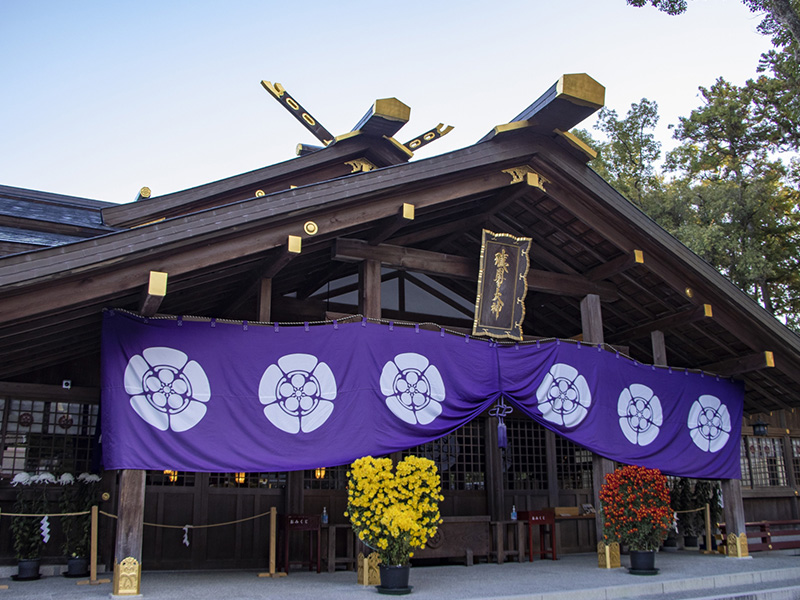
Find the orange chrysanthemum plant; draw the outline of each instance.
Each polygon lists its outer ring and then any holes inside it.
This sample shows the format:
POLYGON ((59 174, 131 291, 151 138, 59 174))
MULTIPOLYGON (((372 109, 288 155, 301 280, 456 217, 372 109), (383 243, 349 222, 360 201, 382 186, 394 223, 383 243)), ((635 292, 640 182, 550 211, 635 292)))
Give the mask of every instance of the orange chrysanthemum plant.
POLYGON ((382 565, 408 565, 414 548, 423 548, 430 537, 435 534, 440 523, 439 503, 442 499, 440 479, 435 463, 429 459, 409 456, 399 462, 394 470, 391 459, 367 456, 352 463, 348 476, 348 506, 345 515, 349 517, 354 531, 365 544, 378 552, 382 565))
POLYGON ((617 542, 635 551, 649 551, 658 549, 672 527, 674 515, 670 506, 670 498, 666 478, 659 470, 636 466, 625 466, 607 475, 600 492, 602 511, 604 540, 606 544, 617 542))

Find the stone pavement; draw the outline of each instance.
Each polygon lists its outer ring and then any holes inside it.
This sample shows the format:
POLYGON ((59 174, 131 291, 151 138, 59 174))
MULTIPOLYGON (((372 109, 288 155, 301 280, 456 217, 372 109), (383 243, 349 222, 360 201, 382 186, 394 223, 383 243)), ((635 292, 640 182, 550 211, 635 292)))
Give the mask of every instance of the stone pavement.
MULTIPOLYGON (((655 598, 670 600, 737 598, 768 600, 800 599, 800 556, 787 553, 758 553, 745 560, 730 559, 720 555, 705 555, 694 552, 662 553, 655 558, 660 574, 653 576, 638 576, 627 573, 628 557, 622 556, 623 569, 600 570, 594 554, 565 555, 559 561, 537 560, 533 563, 477 564, 471 567, 456 565, 411 568, 412 600, 609 600, 619 598, 655 598)), ((283 578, 259 578, 256 571, 145 571, 142 577, 142 598, 155 600, 266 599, 295 600, 365 600, 381 598, 374 587, 358 586, 355 572, 338 571, 331 574, 295 570, 283 578)), ((0 579, 9 588, 0 592, 0 600, 64 600, 109 598, 112 584, 77 585, 75 580, 55 575, 28 582, 16 582, 7 576, 0 579)))

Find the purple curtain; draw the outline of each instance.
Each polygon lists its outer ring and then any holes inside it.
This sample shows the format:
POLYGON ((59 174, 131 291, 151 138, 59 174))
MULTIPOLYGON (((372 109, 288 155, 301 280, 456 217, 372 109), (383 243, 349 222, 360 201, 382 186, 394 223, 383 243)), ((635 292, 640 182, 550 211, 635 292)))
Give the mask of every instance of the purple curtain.
POLYGON ((258 326, 178 319, 147 319, 119 311, 105 311, 102 341, 102 419, 104 464, 109 469, 165 469, 220 472, 297 470, 344 464, 367 454, 382 455, 434 440, 458 428, 487 410, 501 395, 534 420, 594 452, 620 462, 656 467, 669 474, 708 478, 740 478, 739 447, 743 396, 743 386, 726 379, 641 365, 607 351, 565 342, 505 346, 482 340, 415 328, 361 322, 300 327, 258 326))

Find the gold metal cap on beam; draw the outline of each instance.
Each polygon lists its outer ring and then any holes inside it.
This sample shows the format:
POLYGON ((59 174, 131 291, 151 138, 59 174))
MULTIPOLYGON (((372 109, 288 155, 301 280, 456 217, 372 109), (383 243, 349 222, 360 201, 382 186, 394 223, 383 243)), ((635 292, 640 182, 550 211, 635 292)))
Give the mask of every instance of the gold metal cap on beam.
POLYGON ((149 272, 148 293, 149 295, 162 297, 166 295, 168 274, 165 272, 151 271, 149 272))
POLYGON ((598 109, 604 106, 605 102, 605 87, 600 84, 585 73, 578 74, 565 74, 558 80, 556 88, 557 97, 566 99, 576 104, 598 109))
POLYGON ((409 121, 410 117, 411 108, 396 98, 377 99, 373 106, 373 115, 405 123, 409 121))
POLYGON ((136 202, 149 199, 151 196, 151 192, 150 188, 145 186, 140 189, 135 199, 135 203, 136 202))
POLYGON ((402 208, 402 215, 404 219, 409 220, 415 220, 415 206, 411 204, 407 203, 403 203, 402 208))
POLYGON ((297 254, 301 253, 302 247, 302 239, 300 236, 290 235, 288 237, 288 252, 292 253, 297 254))

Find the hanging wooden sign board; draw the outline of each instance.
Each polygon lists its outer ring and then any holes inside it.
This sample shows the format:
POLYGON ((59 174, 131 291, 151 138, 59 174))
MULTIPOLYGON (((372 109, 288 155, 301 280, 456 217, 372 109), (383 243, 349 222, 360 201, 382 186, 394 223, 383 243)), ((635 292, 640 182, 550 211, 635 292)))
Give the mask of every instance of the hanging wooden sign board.
POLYGON ((527 291, 527 279, 531 238, 517 237, 507 234, 483 230, 475 314, 473 325, 473 335, 522 340, 522 324, 525 314, 525 298, 527 291))

